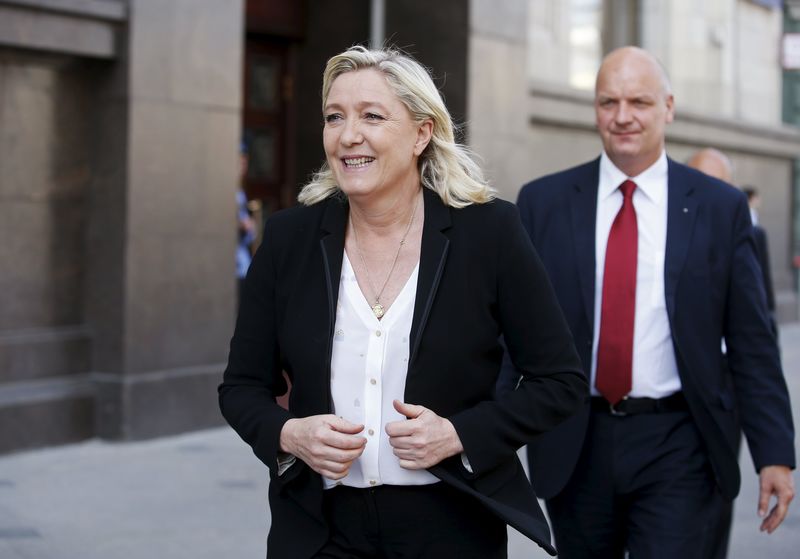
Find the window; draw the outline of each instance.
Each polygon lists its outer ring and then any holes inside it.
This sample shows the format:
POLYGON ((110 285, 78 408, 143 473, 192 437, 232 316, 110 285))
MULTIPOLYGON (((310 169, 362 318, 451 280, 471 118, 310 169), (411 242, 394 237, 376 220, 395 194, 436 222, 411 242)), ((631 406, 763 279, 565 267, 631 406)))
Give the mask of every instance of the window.
POLYGON ((578 89, 591 90, 594 85, 594 80, 602 55, 602 46, 603 0, 529 0, 529 60, 528 67, 529 75, 532 80, 573 87, 578 89))
POLYGON ((632 44, 640 44, 640 0, 529 0, 529 24, 528 69, 529 77, 533 80, 589 91, 593 89, 597 70, 605 53, 617 47, 632 44))
POLYGON ((578 89, 593 90, 596 74, 603 55, 602 50, 602 0, 569 0, 571 5, 569 39, 570 61, 569 85, 578 89))

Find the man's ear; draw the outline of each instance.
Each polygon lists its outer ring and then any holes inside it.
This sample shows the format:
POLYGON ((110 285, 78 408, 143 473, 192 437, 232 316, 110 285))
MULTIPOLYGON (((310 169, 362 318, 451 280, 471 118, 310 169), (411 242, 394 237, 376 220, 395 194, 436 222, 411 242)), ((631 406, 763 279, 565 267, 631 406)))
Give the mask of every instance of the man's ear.
POLYGON ((666 120, 667 123, 672 123, 674 119, 674 96, 671 94, 669 94, 666 100, 667 111, 666 120))

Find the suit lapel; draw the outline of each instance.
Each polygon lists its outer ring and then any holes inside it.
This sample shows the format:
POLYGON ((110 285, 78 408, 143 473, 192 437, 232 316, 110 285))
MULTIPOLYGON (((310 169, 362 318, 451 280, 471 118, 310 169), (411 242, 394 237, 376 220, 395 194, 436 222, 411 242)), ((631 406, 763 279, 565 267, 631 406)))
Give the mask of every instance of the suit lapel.
POLYGON ((592 164, 588 164, 584 175, 578 178, 571 187, 571 217, 575 254, 584 309, 588 325, 592 330, 594 322, 595 260, 596 249, 595 244, 595 230, 599 173, 599 158, 592 164))
POLYGON ((423 230, 416 296, 410 336, 411 348, 409 363, 413 363, 417 353, 422 335, 430 312, 443 271, 450 240, 441 232, 451 226, 450 212, 435 192, 423 187, 425 220, 423 230))
POLYGON ((697 211, 697 200, 692 195, 694 188, 689 178, 680 166, 670 159, 668 163, 668 185, 667 234, 664 277, 665 285, 665 294, 667 309, 670 320, 674 320, 675 302, 675 296, 678 282, 684 264, 691 239, 697 211))

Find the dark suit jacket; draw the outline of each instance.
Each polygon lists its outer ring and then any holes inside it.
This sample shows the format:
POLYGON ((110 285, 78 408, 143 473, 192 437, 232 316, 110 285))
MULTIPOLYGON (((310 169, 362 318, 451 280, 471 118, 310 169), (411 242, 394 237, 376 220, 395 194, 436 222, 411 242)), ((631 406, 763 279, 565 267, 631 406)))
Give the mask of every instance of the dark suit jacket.
MULTIPOLYGON (((774 336, 770 330, 762 277, 755 256, 751 224, 745 196, 731 186, 670 160, 668 166, 668 214, 664 277, 666 305, 683 390, 693 418, 704 441, 721 493, 731 500, 739 492, 740 478, 736 452, 738 435, 735 408, 738 403, 743 431, 747 438, 756 468, 777 464, 795 466, 793 427, 787 392, 774 336), (726 340, 730 372, 723 366, 720 340, 726 340)), ((549 274, 588 375, 591 366, 595 283, 595 223, 600 159, 529 183, 521 191, 518 202, 522 220, 549 274)), ((540 497, 549 498, 559 493, 571 475, 583 442, 589 412, 588 408, 528 446, 533 485, 540 497)))
POLYGON ((767 237, 765 229, 759 225, 753 225, 753 234, 755 243, 757 259, 761 268, 762 272, 763 281, 766 293, 767 307, 769 311, 774 312, 775 308, 774 291, 772 281, 767 237))
MULTIPOLYGON (((427 407, 454 423, 474 473, 468 474, 457 455, 430 469, 435 476, 481 500, 490 510, 553 554, 547 525, 515 452, 520 446, 575 413, 589 392, 574 345, 545 272, 524 231, 514 205, 500 201, 458 209, 446 208, 437 195, 425 188, 425 215, 417 290, 410 337, 410 357, 404 400, 427 407), (520 389, 496 402, 492 395, 502 358, 500 336, 504 334, 511 356, 524 374, 520 389)), ((329 382, 332 342, 348 212, 347 202, 332 198, 318 204, 276 213, 267 223, 264 243, 255 257, 248 274, 224 380, 219 391, 222 414, 270 470, 271 530, 268 543, 270 559, 310 557, 326 540, 327 530, 321 508, 323 491, 321 477, 300 461, 280 477, 276 475, 280 430, 288 419, 332 412, 329 382), (274 401, 287 390, 281 371, 285 370, 293 383, 288 412, 274 401)))

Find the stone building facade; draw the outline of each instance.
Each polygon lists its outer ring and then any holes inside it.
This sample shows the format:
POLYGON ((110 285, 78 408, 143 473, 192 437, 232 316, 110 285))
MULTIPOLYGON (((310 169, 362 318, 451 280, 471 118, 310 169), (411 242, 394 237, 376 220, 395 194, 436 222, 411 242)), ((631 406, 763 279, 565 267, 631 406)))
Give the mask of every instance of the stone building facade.
POLYGON ((240 128, 242 0, 121 1, 117 0, 0 1, 0 286, 0 452, 93 437, 140 438, 218 424, 213 395, 233 321, 234 282, 222 263, 231 260, 233 195, 237 163, 236 148, 240 128))
MULTIPOLYGON (((320 76, 327 57, 370 37, 370 1, 364 0, 301 2, 267 0, 0 0, 0 387, 0 453, 100 436, 111 439, 138 439, 222 424, 216 398, 235 316, 235 188, 239 181, 239 143, 243 135, 252 142, 248 194, 262 203, 264 214, 294 203, 297 185, 321 164, 320 76)), ((425 50, 427 63, 448 70, 441 81, 454 111, 464 117, 466 90, 467 4, 445 0, 432 7, 420 2, 396 3, 386 7, 387 30, 399 43, 425 50)))
POLYGON ((593 128, 591 80, 602 53, 617 44, 638 43, 656 52, 673 76, 679 119, 669 129, 669 154, 682 161, 694 148, 711 145, 729 152, 736 165, 737 182, 757 184, 763 193, 762 221, 769 231, 782 319, 797 318, 793 274, 793 164, 800 150, 800 132, 780 124, 780 68, 776 61, 782 11, 748 0, 674 0, 441 0, 436 2, 359 0, 0 0, 0 427, 0 452, 91 438, 138 439, 221 424, 214 394, 224 365, 235 312, 234 245, 234 189, 238 181, 238 148, 241 137, 251 145, 251 168, 245 187, 264 215, 293 204, 298 187, 321 163, 320 75, 328 56, 377 36, 406 49, 431 68, 451 110, 503 197, 512 199, 526 180, 597 156, 600 146, 593 128), (376 13, 384 14, 376 36, 376 13))

